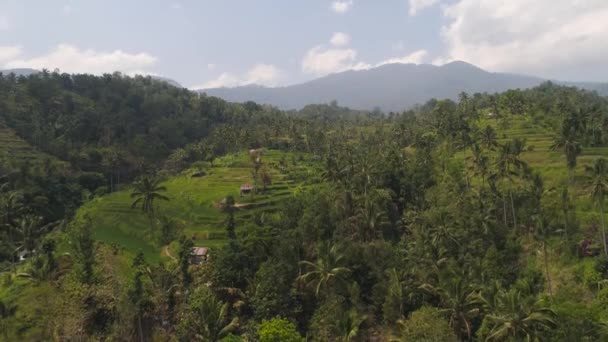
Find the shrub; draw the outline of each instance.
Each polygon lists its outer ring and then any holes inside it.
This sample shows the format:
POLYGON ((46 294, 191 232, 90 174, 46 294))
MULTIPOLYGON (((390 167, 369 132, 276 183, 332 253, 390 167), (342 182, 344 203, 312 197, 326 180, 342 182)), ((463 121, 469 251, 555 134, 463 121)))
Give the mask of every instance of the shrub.
POLYGON ((277 317, 269 321, 265 320, 258 329, 258 334, 261 342, 302 342, 303 340, 302 336, 297 332, 296 327, 293 323, 285 319, 277 317))

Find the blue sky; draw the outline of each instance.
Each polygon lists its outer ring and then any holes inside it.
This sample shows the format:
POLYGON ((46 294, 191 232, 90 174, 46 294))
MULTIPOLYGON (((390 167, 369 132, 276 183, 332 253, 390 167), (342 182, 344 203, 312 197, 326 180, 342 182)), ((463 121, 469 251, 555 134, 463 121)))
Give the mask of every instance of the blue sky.
POLYGON ((355 0, 123 0, 0 0, 0 68, 28 67, 100 74, 117 70, 130 74, 139 73, 160 75, 171 78, 188 87, 231 86, 254 83, 272 86, 293 84, 331 73, 351 69, 367 69, 385 63, 429 63, 440 64, 454 60, 464 60, 491 71, 515 72, 567 80, 608 81, 608 1, 604 0, 355 0))

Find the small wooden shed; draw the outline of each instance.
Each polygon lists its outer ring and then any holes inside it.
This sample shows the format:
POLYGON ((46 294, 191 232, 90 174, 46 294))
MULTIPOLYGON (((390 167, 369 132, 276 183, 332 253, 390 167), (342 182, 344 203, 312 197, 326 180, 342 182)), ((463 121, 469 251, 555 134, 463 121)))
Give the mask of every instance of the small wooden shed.
POLYGON ((241 184, 240 191, 240 195, 243 196, 245 194, 250 194, 253 189, 251 185, 247 183, 242 185, 241 184))
POLYGON ((193 247, 191 252, 190 259, 190 263, 193 264, 197 265, 202 263, 208 261, 209 252, 209 248, 205 247, 193 247))

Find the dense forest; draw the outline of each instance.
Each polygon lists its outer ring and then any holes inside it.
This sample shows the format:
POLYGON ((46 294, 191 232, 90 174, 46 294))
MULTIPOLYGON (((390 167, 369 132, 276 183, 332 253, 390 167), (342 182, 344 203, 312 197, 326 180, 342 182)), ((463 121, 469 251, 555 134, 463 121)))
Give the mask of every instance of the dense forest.
POLYGON ((0 340, 249 341, 597 341, 608 340, 608 251, 604 212, 608 176, 608 99, 592 92, 546 83, 528 90, 511 90, 498 94, 461 94, 459 101, 436 99, 403 112, 353 111, 334 102, 287 112, 254 103, 234 104, 146 77, 74 75, 45 72, 27 77, 0 75, 0 196, 0 340), (103 232, 120 222, 129 238, 103 232), (208 201, 190 199, 186 189, 195 186, 208 201), (239 194, 223 184, 227 182, 248 183, 239 194), (220 232, 201 234, 210 217, 220 232), (118 199, 126 204, 106 212, 99 209, 118 199), (193 260, 198 246, 205 246, 204 262, 193 260), (148 250, 140 249, 132 240, 146 241, 148 250))

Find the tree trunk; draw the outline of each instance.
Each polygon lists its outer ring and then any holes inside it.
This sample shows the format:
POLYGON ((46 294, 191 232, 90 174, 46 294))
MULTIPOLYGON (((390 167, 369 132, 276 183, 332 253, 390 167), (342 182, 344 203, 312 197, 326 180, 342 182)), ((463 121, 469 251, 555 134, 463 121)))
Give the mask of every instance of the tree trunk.
POLYGON ((512 212, 513 218, 513 228, 515 232, 517 228, 517 221, 515 209, 514 204, 513 196, 511 188, 512 184, 510 186, 509 193, 511 205, 512 212))
POLYGON ((141 321, 141 317, 142 316, 138 315, 138 331, 140 342, 144 342, 143 333, 142 325, 141 321))
POLYGON ((547 246, 547 242, 545 241, 543 241, 543 250, 544 258, 545 270, 549 292, 549 293, 552 298, 552 290, 551 281, 549 273, 548 261, 547 246))
POLYGON ((504 224, 506 228, 507 226, 507 216, 506 199, 504 195, 503 196, 503 214, 504 224))
POLYGON ((602 237, 604 249, 605 256, 608 256, 608 248, 606 238, 605 226, 604 213, 604 201, 602 197, 600 200, 600 208, 601 212, 600 214, 601 218, 602 230, 602 237))

